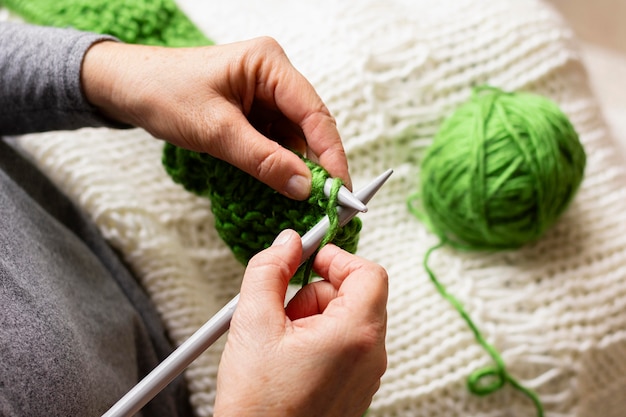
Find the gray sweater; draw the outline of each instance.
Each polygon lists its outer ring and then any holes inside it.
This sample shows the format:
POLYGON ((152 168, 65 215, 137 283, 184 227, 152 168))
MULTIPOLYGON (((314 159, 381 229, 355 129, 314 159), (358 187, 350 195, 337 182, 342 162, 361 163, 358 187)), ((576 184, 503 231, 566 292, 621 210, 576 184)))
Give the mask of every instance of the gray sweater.
MULTIPOLYGON (((5 142, 0 139, 0 416, 99 416, 173 350, 156 311, 139 284, 85 215, 42 174, 5 142)), ((79 71, 84 54, 89 46, 104 37, 65 29, 43 28, 16 24, 0 23, 0 135, 56 129, 73 129, 85 126, 112 126, 87 103, 80 89, 79 71)), ((186 389, 182 378, 178 378, 142 410, 143 415, 165 417, 191 415, 186 389)))
POLYGON ((1 22, 0 27, 0 135, 8 135, 55 130, 69 130, 90 126, 95 127, 100 126, 123 127, 101 117, 94 108, 86 100, 81 89, 80 80, 80 68, 86 50, 95 42, 115 38, 67 29, 46 28, 16 23, 1 22))

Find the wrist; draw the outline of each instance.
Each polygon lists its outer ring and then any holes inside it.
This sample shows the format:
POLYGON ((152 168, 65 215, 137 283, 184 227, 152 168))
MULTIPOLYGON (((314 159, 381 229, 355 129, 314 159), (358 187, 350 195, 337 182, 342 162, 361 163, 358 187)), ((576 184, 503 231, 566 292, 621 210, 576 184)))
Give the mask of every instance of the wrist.
POLYGON ((105 117, 113 121, 126 124, 135 125, 131 112, 129 111, 132 107, 129 100, 129 89, 124 87, 128 82, 128 68, 131 64, 130 59, 126 59, 128 55, 128 48, 133 48, 134 46, 111 40, 104 40, 95 43, 87 50, 83 59, 80 78, 83 93, 87 101, 93 106, 105 117))

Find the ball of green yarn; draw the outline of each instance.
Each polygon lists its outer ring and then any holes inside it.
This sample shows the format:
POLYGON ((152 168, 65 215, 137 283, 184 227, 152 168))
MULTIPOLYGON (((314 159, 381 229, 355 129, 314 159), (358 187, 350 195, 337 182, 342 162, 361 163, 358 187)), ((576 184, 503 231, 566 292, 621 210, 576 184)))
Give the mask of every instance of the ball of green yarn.
MULTIPOLYGON (((271 245, 276 236, 286 228, 294 229, 302 236, 326 214, 329 200, 323 192, 324 181, 330 176, 322 167, 308 160, 304 159, 312 174, 312 192, 308 200, 298 201, 287 198, 250 175, 223 161, 206 154, 187 150, 167 143, 163 152, 163 165, 174 181, 184 186, 187 190, 210 199, 217 232, 222 239, 231 249, 237 259, 245 265, 252 256, 271 245)), ((345 226, 339 229, 332 240, 333 243, 352 253, 356 252, 361 224, 360 218, 354 218, 345 226)), ((303 268, 301 268, 292 281, 297 282, 302 280, 303 268)))
POLYGON ((538 239, 552 226, 567 207, 582 181, 586 160, 584 150, 572 125, 556 104, 544 97, 528 93, 511 93, 489 87, 475 89, 472 98, 443 123, 427 152, 421 165, 421 194, 419 199, 426 216, 425 221, 432 231, 457 248, 494 250, 515 248, 538 239))

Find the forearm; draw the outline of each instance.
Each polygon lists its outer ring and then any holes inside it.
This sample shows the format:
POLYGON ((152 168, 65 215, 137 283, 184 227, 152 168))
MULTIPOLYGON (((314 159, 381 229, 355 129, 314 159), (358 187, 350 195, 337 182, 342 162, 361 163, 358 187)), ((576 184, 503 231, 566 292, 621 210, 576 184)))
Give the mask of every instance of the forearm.
POLYGON ((87 101, 81 87, 80 75, 83 58, 86 52, 94 43, 111 38, 106 36, 87 33, 69 29, 62 29, 34 26, 15 23, 0 23, 0 135, 19 134, 52 130, 68 130, 91 126, 106 126, 123 127, 105 118, 87 101))

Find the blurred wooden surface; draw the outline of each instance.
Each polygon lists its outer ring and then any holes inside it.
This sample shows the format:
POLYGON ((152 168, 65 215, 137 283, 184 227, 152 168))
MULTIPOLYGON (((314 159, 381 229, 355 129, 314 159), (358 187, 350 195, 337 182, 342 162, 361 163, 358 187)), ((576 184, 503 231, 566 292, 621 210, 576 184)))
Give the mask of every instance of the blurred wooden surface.
POLYGON ((557 8, 573 29, 581 41, 583 56, 591 80, 591 84, 601 104, 609 128, 626 156, 626 4, 626 0, 547 0, 557 8))

